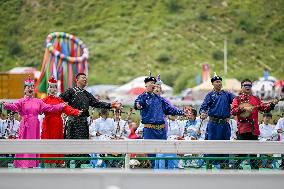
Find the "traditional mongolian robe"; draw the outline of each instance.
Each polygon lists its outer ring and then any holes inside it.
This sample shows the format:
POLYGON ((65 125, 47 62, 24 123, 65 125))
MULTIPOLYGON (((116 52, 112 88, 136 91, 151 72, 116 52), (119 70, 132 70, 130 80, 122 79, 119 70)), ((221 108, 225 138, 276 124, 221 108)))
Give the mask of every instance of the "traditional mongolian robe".
MULTIPOLYGON (((75 117, 73 116, 68 116, 68 118, 65 125, 64 134, 64 138, 67 139, 89 139, 89 127, 87 118, 89 117, 89 107, 111 109, 111 103, 102 102, 97 99, 91 94, 85 90, 78 87, 73 87, 75 88, 70 88, 60 95, 60 97, 72 107, 83 111, 80 115, 75 117)), ((89 157, 89 155, 87 154, 80 154, 78 155, 74 154, 70 154, 69 157, 82 157, 84 156, 89 157)), ((88 163, 88 161, 78 161, 80 162, 76 162, 76 167, 79 168, 80 167, 82 163, 88 163)), ((70 161, 67 161, 65 165, 70 166, 70 161)))
MULTIPOLYGON (((22 119, 20 123, 19 134, 18 139, 40 139, 40 130, 38 116, 40 112, 57 112, 62 110, 64 106, 63 104, 53 105, 46 104, 41 100, 36 98, 30 97, 25 96, 25 97, 18 100, 14 103, 13 104, 5 103, 4 104, 4 108, 8 110, 15 111, 17 111, 22 118, 22 119)), ((15 160, 14 162, 14 166, 17 167, 22 168, 26 168, 37 167, 38 165, 38 161, 34 160, 15 160)), ((15 158, 38 158, 40 154, 17 154, 16 153, 15 158)))
POLYGON ((89 139, 89 128, 87 120, 87 117, 89 117, 89 107, 91 106, 96 108, 100 108, 111 109, 111 105, 110 103, 102 102, 97 99, 91 94, 85 90, 78 87, 73 87, 75 88, 70 88, 62 94, 59 96, 72 107, 83 111, 80 115, 81 116, 75 117, 69 116, 65 127, 65 138, 68 139, 89 139))
MULTIPOLYGON (((74 116, 78 116, 79 114, 79 110, 75 109, 74 109, 68 105, 66 106, 65 106, 63 110, 58 112, 44 112, 45 116, 43 120, 42 127, 41 139, 64 139, 63 125, 63 121, 61 115, 63 112, 67 115, 74 116)), ((41 100, 47 104, 56 105, 64 102, 61 98, 54 96, 49 96, 41 100)), ((61 154, 42 154, 41 157, 62 157, 65 155, 61 154)), ((43 162, 48 163, 61 163, 62 165, 63 161, 61 160, 46 160, 43 162)))

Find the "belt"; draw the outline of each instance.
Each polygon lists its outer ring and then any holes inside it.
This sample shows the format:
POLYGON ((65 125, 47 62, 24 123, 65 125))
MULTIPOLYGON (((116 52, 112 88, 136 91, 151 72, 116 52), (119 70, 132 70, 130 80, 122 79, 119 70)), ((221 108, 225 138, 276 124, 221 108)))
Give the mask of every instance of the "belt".
POLYGON ((227 123, 227 118, 219 118, 213 117, 209 117, 209 121, 210 120, 216 123, 222 124, 223 123, 227 123))
POLYGON ((144 128, 155 129, 156 130, 160 130, 164 128, 165 128, 164 124, 160 125, 150 124, 144 124, 144 128))

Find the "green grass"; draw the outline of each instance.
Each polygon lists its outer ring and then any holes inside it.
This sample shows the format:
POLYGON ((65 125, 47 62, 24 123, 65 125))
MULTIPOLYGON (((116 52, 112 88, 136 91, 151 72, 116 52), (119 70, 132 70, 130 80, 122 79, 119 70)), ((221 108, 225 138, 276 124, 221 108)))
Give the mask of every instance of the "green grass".
POLYGON ((5 71, 15 66, 36 66, 39 70, 44 52, 44 45, 45 37, 50 33, 56 31, 64 31, 75 35, 85 42, 90 52, 89 62, 90 66, 89 76, 90 84, 99 84, 106 83, 121 84, 128 81, 135 76, 147 74, 147 63, 154 74, 160 73, 166 83, 173 86, 176 92, 195 85, 195 76, 201 72, 202 64, 206 62, 210 65, 212 70, 223 75, 223 59, 222 54, 224 37, 228 39, 228 77, 235 77, 239 79, 249 78, 256 79, 263 74, 264 67, 268 68, 271 74, 280 79, 284 79, 284 12, 284 0, 271 0, 268 4, 266 0, 236 0, 232 1, 220 0, 151 0, 140 1, 128 0, 64 0, 60 1, 52 0, 48 1, 42 0, 1 0, 0 25, 0 56, 1 70, 5 71))

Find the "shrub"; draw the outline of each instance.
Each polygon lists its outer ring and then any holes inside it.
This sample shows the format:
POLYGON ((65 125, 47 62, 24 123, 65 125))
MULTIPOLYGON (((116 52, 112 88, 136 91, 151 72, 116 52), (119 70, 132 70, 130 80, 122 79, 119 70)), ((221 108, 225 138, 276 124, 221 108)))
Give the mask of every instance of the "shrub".
POLYGON ((223 58, 223 52, 219 50, 215 51, 214 51, 212 55, 213 59, 216 60, 222 60, 223 58))

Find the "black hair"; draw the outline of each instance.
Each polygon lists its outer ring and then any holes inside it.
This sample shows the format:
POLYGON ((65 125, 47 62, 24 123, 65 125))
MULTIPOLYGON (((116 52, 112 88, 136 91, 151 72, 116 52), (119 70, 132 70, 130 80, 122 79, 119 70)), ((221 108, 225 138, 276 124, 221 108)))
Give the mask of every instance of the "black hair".
POLYGON ((76 79, 78 79, 78 77, 82 75, 86 76, 86 74, 84 73, 79 73, 76 75, 76 79))
POLYGON ((193 109, 191 110, 193 115, 196 116, 197 116, 197 110, 193 109))
POLYGON ((271 117, 272 119, 272 115, 269 111, 268 113, 264 113, 263 116, 264 117, 271 117))
POLYGON ((248 82, 252 83, 253 82, 249 79, 247 78, 243 80, 242 79, 241 85, 243 85, 243 83, 248 82))

